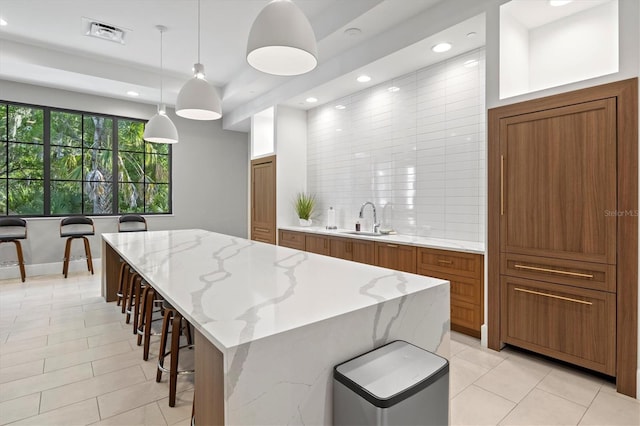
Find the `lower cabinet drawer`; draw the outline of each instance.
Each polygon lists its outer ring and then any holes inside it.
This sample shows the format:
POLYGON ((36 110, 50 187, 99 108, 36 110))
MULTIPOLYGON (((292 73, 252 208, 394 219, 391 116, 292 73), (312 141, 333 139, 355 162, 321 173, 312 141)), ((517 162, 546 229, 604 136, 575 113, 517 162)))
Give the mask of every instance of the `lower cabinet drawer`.
POLYGON ((616 303, 615 294, 563 285, 506 276, 501 276, 501 283, 501 325, 501 340, 505 342, 610 375, 615 375, 615 357, 616 303))
POLYGON ((422 269, 418 269, 418 274, 446 280, 450 281, 450 288, 451 300, 455 299, 464 302, 472 304, 481 305, 483 304, 483 295, 482 280, 464 277, 422 269))
POLYGON ((457 300, 452 295, 450 303, 451 327, 452 330, 462 332, 476 337, 480 337, 480 329, 482 322, 482 316, 480 306, 457 300))
POLYGON ((305 234, 300 232, 280 230, 279 235, 279 245, 285 247, 301 250, 305 250, 305 234))

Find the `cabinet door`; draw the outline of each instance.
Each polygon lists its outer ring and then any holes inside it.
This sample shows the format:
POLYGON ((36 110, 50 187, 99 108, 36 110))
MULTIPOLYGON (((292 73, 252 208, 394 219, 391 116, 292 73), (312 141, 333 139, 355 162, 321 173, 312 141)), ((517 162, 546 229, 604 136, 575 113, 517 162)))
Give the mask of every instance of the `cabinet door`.
POLYGON ((387 243, 383 243, 375 242, 376 257, 376 265, 387 268, 412 273, 416 273, 416 247, 411 246, 387 243))
POLYGON ((616 173, 617 156, 616 135, 616 99, 610 98, 500 119, 501 187, 501 209, 500 230, 501 248, 503 252, 536 256, 614 264, 616 260, 616 210, 617 206, 616 173))
POLYGON ((342 238, 330 238, 330 256, 346 260, 352 260, 352 254, 350 248, 350 239, 342 238))
POLYGON ((501 280, 502 313, 502 338, 505 343, 509 343, 610 375, 615 375, 616 294, 530 280, 503 276, 501 280))
POLYGON ((299 250, 305 250, 305 234, 303 233, 293 231, 281 230, 279 232, 279 246, 287 247, 299 250))
POLYGON ((315 235, 309 234, 305 234, 305 250, 309 252, 325 255, 330 255, 329 238, 324 236, 315 235))
POLYGON ((352 260, 361 263, 369 264, 371 265, 375 264, 375 246, 374 242, 370 241, 356 240, 354 239, 350 241, 351 246, 351 250, 352 260))
POLYGON ((251 161, 251 240, 264 242, 276 244, 276 161, 275 156, 271 156, 251 161))

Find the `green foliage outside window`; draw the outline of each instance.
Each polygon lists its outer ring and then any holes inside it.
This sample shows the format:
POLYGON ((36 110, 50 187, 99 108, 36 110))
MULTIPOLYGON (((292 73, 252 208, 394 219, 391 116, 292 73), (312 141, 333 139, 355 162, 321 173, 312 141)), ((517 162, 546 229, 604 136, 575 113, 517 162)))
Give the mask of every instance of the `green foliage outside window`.
POLYGON ((71 215, 75 214, 96 215, 130 213, 170 213, 170 152, 167 145, 146 143, 143 139, 144 125, 143 121, 50 109, 45 123, 45 108, 0 103, 0 215, 71 215), (50 136, 45 142, 45 128, 50 136), (50 208, 45 211, 46 199, 50 208))

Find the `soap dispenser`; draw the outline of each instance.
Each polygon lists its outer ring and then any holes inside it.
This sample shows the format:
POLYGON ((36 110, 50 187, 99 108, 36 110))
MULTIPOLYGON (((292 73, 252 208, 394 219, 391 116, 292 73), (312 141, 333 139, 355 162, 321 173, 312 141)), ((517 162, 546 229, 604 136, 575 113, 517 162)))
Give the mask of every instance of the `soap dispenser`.
POLYGON ((333 230, 337 229, 335 218, 335 210, 331 207, 330 206, 327 215, 327 222, 326 229, 329 230, 333 230))

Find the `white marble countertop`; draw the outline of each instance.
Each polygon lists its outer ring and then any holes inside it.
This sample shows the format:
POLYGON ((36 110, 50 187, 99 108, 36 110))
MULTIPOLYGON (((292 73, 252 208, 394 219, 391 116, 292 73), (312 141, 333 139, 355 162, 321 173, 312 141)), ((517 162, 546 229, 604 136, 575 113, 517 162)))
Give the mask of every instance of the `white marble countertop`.
POLYGON ((242 344, 288 331, 447 283, 446 281, 333 258, 201 230, 176 230, 136 233, 120 233, 102 234, 103 239, 130 264, 166 299, 174 306, 223 353, 242 344))
POLYGON ((339 237, 354 238, 391 243, 406 244, 423 247, 479 254, 485 254, 485 247, 484 243, 459 240, 442 239, 438 238, 396 234, 373 236, 351 234, 352 230, 343 229, 329 230, 323 227, 279 226, 278 229, 319 234, 339 237))

